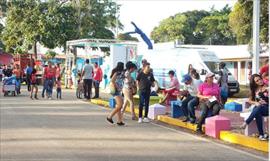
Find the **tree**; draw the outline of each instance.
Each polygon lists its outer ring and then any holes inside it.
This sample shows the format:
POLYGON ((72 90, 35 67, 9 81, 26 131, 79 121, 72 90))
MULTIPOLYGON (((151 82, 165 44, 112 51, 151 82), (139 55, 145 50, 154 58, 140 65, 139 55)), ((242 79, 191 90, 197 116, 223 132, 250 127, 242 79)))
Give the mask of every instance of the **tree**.
MULTIPOLYGON (((238 0, 229 16, 229 24, 232 29, 232 30, 236 35, 238 44, 246 44, 251 42, 252 35, 252 31, 253 11, 253 3, 252 1, 242 0, 238 0)), ((268 23, 269 25, 268 16, 268 0, 261 0, 260 9, 260 40, 263 44, 268 42, 268 23)))
POLYGON ((183 40, 185 44, 198 44, 202 41, 197 37, 195 37, 194 32, 197 25, 198 21, 205 17, 209 15, 210 14, 206 11, 200 10, 202 11, 193 10, 195 11, 188 11, 183 13, 179 13, 175 15, 163 20, 159 25, 159 26, 154 28, 154 29, 151 33, 151 38, 156 42, 162 42, 171 41, 177 39, 183 40))
POLYGON ((50 0, 45 1, 37 0, 26 0, 24 1, 18 0, 7 1, 3 6, 1 3, 1 9, 4 5, 8 7, 7 16, 6 27, 3 32, 3 40, 7 50, 13 53, 16 52, 28 52, 28 50, 34 47, 34 52, 36 55, 36 43, 38 42, 48 48, 65 47, 65 41, 82 38, 108 38, 106 39, 114 38, 114 34, 110 29, 115 28, 117 22, 122 28, 122 25, 116 17, 116 12, 119 8, 119 5, 109 0, 99 1, 101 0, 70 0, 72 1, 50 0))
POLYGON ((124 34, 120 33, 117 37, 118 40, 125 40, 129 41, 127 40, 133 41, 137 41, 138 43, 138 39, 135 37, 133 37, 128 34, 124 34))
POLYGON ((228 23, 229 19, 229 15, 231 11, 227 4, 222 10, 218 11, 213 8, 212 9, 209 16, 205 17, 198 22, 195 32, 197 36, 201 38, 203 44, 225 45, 231 45, 236 44, 236 39, 228 23))
POLYGON ((46 57, 47 60, 52 59, 57 55, 57 53, 51 50, 49 50, 45 53, 46 57))

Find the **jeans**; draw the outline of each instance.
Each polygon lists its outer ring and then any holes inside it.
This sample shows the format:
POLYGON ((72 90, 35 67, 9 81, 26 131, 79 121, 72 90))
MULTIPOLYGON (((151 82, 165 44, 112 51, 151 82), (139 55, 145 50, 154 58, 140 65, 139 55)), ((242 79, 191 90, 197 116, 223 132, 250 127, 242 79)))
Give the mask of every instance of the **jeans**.
POLYGON ((43 83, 42 97, 44 97, 45 92, 45 90, 47 94, 48 82, 46 78, 43 83))
POLYGON ((186 97, 187 98, 182 101, 182 106, 181 107, 183 111, 184 116, 188 117, 188 102, 192 100, 194 97, 190 95, 189 95, 186 97))
POLYGON ((93 97, 99 98, 99 87, 100 81, 98 81, 94 80, 93 83, 95 90, 95 96, 93 97))
POLYGON ((54 83, 53 79, 46 79, 47 81, 47 91, 48 97, 51 97, 53 92, 53 87, 54 83))
POLYGON ((60 98, 61 100, 61 95, 62 93, 61 88, 57 88, 56 92, 57 90, 57 99, 60 98))
POLYGON ((269 113, 269 104, 265 104, 258 106, 254 107, 254 108, 250 115, 246 121, 247 124, 251 123, 254 118, 256 118, 256 122, 257 128, 259 132, 259 135, 264 135, 263 128, 263 116, 267 116, 269 115, 268 111, 269 113))
POLYGON ((188 103, 188 105, 187 103, 189 116, 190 119, 195 121, 196 120, 195 111, 195 105, 196 107, 199 103, 199 98, 197 97, 193 97, 188 103))
POLYGON ((84 97, 87 99, 91 99, 92 91, 92 79, 85 79, 83 80, 84 86, 84 97))
POLYGON ((148 91, 140 91, 139 94, 139 101, 140 99, 139 108, 139 118, 142 118, 143 107, 145 104, 145 113, 144 117, 147 118, 148 116, 149 105, 150 95, 150 90, 148 91))
POLYGON ((21 79, 20 78, 16 78, 17 83, 16 84, 16 88, 18 93, 20 93, 21 85, 21 79))
POLYGON ((30 93, 31 90, 31 74, 27 74, 26 77, 27 88, 30 93))
POLYGON ((206 102, 202 103, 200 107, 201 107, 201 112, 202 112, 200 117, 198 121, 197 129, 200 129, 201 130, 203 122, 204 122, 208 114, 208 110, 212 109, 212 116, 218 115, 221 108, 222 107, 218 104, 220 103, 215 103, 215 104, 211 106, 213 107, 208 107, 206 103, 204 103, 206 102))

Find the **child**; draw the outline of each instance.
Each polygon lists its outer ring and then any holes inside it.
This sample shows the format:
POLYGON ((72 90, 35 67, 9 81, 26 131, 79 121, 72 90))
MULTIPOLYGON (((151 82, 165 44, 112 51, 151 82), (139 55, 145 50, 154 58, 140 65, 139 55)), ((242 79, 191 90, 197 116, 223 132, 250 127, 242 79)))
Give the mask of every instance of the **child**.
POLYGON ((37 96, 38 89, 36 75, 36 69, 34 68, 31 75, 31 91, 30 98, 33 99, 32 95, 35 88, 35 94, 34 98, 37 99, 38 99, 37 96))
POLYGON ((57 98, 58 100, 58 98, 61 99, 61 92, 62 94, 61 89, 61 77, 58 77, 56 82, 56 86, 57 98))
POLYGON ((81 95, 82 95, 84 91, 83 86, 82 78, 81 77, 81 73, 78 73, 78 77, 79 77, 77 81, 77 84, 76 95, 78 99, 81 99, 81 95))

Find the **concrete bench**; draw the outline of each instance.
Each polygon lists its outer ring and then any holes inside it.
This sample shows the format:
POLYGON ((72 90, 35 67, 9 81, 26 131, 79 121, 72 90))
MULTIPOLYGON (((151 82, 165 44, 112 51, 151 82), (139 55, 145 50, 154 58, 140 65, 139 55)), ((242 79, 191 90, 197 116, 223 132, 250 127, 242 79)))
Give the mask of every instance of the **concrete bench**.
POLYGON ((166 107, 162 105, 158 104, 154 104, 154 105, 149 106, 149 111, 148 116, 149 118, 154 120, 155 119, 156 119, 158 115, 164 115, 166 112, 166 107))
POLYGON ((171 117, 174 118, 178 118, 182 116, 184 116, 184 115, 183 111, 181 107, 182 103, 183 102, 178 100, 176 101, 172 101, 170 102, 171 106, 171 117))
MULTIPOLYGON (((246 126, 245 131, 246 132, 244 132, 246 136, 248 136, 258 133, 256 122, 255 118, 250 124, 246 126)), ((244 118, 244 120, 245 120, 250 116, 251 112, 242 112, 244 113, 240 113, 240 117, 244 118)), ((265 129, 263 129, 268 131, 269 117, 267 116, 268 117, 264 117, 264 125, 265 129)))
POLYGON ((205 125, 205 134, 212 137, 217 138, 221 137, 220 136, 220 131, 224 131, 223 130, 227 131, 231 129, 231 124, 229 119, 225 117, 218 115, 215 116, 206 118, 205 125))

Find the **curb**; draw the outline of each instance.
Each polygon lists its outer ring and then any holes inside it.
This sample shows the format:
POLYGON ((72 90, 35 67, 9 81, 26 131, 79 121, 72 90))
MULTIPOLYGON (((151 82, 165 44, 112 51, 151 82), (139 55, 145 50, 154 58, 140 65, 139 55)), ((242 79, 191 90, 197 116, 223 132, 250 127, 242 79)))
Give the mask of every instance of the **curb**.
MULTIPOLYGON (((269 145, 268 141, 261 141, 257 139, 259 138, 250 137, 240 134, 235 133, 228 131, 221 131, 220 134, 220 140, 234 144, 237 144, 246 147, 254 149, 265 152, 269 152, 268 143, 269 145)), ((196 131, 196 125, 186 122, 184 122, 178 119, 172 118, 168 116, 162 115, 158 115, 157 118, 158 121, 171 125, 176 126, 183 128, 190 129, 188 130, 196 131)), ((105 100, 99 99, 98 99, 91 100, 91 103, 99 105, 104 106, 107 108, 109 108, 109 102, 105 100)), ((135 114, 138 116, 139 111, 138 108, 135 108, 135 114)), ((126 112, 131 112, 129 107, 127 107, 126 110, 126 112)), ((202 130, 203 132, 205 131, 205 127, 203 126, 202 130)))
POLYGON ((220 134, 220 139, 227 142, 240 145, 254 149, 259 150, 265 152, 269 152, 268 143, 268 141, 259 141, 258 138, 249 137, 241 134, 233 133, 229 131, 221 131, 220 134))

